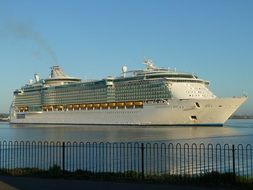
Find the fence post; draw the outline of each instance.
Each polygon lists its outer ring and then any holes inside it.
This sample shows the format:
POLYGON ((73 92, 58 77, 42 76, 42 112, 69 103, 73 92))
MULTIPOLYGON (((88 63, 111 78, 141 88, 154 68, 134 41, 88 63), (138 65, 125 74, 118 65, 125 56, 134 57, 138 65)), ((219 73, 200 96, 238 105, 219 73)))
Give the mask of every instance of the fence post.
POLYGON ((141 176, 143 180, 144 178, 144 143, 142 143, 141 146, 141 162, 142 166, 141 164, 142 168, 141 173, 142 171, 141 176))
POLYGON ((62 142, 62 173, 64 177, 65 175, 65 142, 62 142))
POLYGON ((235 147, 233 143, 232 147, 232 151, 233 163, 233 183, 236 183, 236 179, 235 166, 235 147))

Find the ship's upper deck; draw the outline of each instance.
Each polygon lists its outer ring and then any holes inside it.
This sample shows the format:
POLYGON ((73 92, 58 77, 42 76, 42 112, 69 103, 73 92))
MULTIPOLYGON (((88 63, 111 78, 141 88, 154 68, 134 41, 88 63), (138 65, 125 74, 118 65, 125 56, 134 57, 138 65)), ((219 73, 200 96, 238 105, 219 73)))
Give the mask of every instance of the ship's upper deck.
POLYGON ((132 70, 128 71, 126 66, 123 66, 121 76, 117 77, 109 77, 99 80, 91 80, 83 81, 78 78, 67 76, 59 66, 55 66, 51 67, 51 72, 48 78, 44 79, 40 79, 36 73, 34 82, 30 80, 28 84, 21 88, 25 90, 37 90, 43 87, 49 87, 67 85, 74 85, 80 83, 84 83, 104 81, 109 82, 119 82, 137 80, 160 79, 164 79, 176 82, 181 81, 199 83, 203 83, 207 85, 209 84, 209 82, 198 78, 197 76, 190 73, 178 72, 174 69, 166 68, 160 68, 156 67, 150 59, 144 61, 146 68, 142 70, 132 70))
POLYGON ((146 68, 142 70, 127 71, 126 67, 122 67, 122 75, 117 77, 107 77, 103 79, 97 80, 82 81, 78 78, 67 76, 59 66, 55 66, 51 68, 51 73, 49 77, 41 80, 37 74, 35 74, 35 82, 31 81, 20 89, 14 91, 15 99, 15 104, 30 106, 30 109, 34 110, 33 106, 37 107, 43 105, 60 105, 90 103, 112 102, 133 101, 140 101, 168 99, 176 98, 177 99, 206 99, 215 98, 211 91, 207 88, 208 82, 203 80, 192 74, 188 73, 178 72, 174 69, 156 68, 150 60, 145 62, 146 68))
POLYGON ((149 60, 145 60, 144 63, 146 66, 146 68, 142 70, 132 70, 128 71, 126 66, 123 66, 122 69, 122 75, 119 77, 115 78, 116 81, 122 81, 140 79, 145 79, 143 80, 152 79, 162 79, 160 78, 166 79, 172 81, 181 81, 199 83, 205 83, 207 86, 209 83, 210 82, 202 79, 199 79, 196 75, 189 73, 181 72, 177 72, 176 69, 164 68, 159 68, 154 65, 152 61, 148 59, 149 60))
POLYGON ((197 77, 189 73, 187 73, 177 72, 176 69, 164 68, 160 68, 156 67, 152 61, 153 60, 147 59, 143 61, 146 66, 146 68, 142 70, 139 70, 127 71, 127 67, 126 69, 125 65, 122 69, 122 71, 123 75, 127 73, 132 73, 132 76, 170 76, 178 78, 180 77, 185 78, 195 78, 197 77))

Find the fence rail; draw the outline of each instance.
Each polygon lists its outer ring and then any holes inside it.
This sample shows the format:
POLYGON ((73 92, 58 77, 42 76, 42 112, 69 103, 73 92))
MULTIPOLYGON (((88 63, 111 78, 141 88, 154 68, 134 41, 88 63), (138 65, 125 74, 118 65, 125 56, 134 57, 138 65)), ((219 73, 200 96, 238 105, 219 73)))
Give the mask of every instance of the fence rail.
POLYGON ((147 176, 177 175, 191 177, 199 176, 211 172, 226 173, 230 173, 235 176, 239 176, 245 179, 253 179, 253 150, 251 145, 246 145, 214 144, 190 144, 142 143, 106 143, 102 142, 98 143, 70 142, 57 142, 13 141, 2 141, 0 144, 0 171, 10 171, 19 168, 32 168, 40 170, 47 170, 56 165, 65 173, 79 171, 84 171, 94 173, 118 173, 125 174, 133 172, 143 178, 147 176))

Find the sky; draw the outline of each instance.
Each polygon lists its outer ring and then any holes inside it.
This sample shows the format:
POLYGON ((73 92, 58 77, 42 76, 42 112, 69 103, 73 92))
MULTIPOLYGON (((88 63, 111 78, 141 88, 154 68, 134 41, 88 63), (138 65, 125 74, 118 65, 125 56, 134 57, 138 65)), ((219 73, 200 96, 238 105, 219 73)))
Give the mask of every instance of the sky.
POLYGON ((68 75, 84 79, 99 79, 109 76, 119 76, 123 65, 127 66, 129 70, 144 68, 143 62, 144 58, 151 58, 157 67, 175 68, 179 71, 194 73, 203 79, 210 81, 210 89, 219 97, 226 97, 248 95, 248 101, 239 109, 238 114, 253 114, 253 74, 253 0, 247 0, 108 0, 0 0, 0 74, 1 84, 0 112, 8 112, 13 96, 13 91, 21 87, 33 78, 34 73, 38 73, 43 79, 49 76, 51 66, 60 65, 68 75))

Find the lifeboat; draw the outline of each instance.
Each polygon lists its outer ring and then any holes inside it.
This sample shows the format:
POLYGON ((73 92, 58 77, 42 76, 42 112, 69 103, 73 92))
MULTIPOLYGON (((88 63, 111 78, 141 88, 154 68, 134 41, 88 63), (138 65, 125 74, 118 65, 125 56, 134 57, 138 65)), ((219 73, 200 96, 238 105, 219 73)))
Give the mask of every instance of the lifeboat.
POLYGON ((128 107, 133 106, 133 102, 127 102, 125 103, 127 107, 128 106, 130 106, 128 107))
POLYGON ((86 104, 82 104, 80 105, 81 109, 85 109, 86 108, 86 104))
POLYGON ((114 107, 116 106, 116 103, 109 103, 109 107, 113 108, 114 107))
POLYGON ((99 106, 100 108, 100 104, 94 104, 94 107, 98 108, 99 106))
POLYGON ((74 108, 74 110, 78 110, 79 109, 79 105, 77 104, 73 106, 74 108))
POLYGON ((125 103, 123 102, 119 102, 116 104, 118 107, 122 107, 125 106, 125 103))
POLYGON ((90 109, 94 108, 93 107, 93 104, 87 104, 87 108, 90 109))
POLYGON ((103 108, 107 108, 108 106, 108 104, 106 103, 102 103, 101 106, 103 108))
POLYGON ((71 104, 67 105, 68 110, 69 109, 72 109, 74 107, 72 106, 74 105, 71 104))
POLYGON ((65 108, 61 105, 58 105, 57 108, 59 110, 63 110, 65 108))
POLYGON ((100 109, 100 104, 95 104, 93 105, 95 109, 100 109))
POLYGON ((52 111, 53 110, 53 106, 47 106, 48 111, 52 111))
POLYGON ((134 105, 137 106, 143 106, 143 102, 134 102, 134 105))

